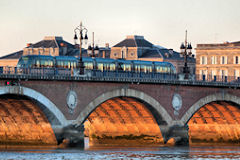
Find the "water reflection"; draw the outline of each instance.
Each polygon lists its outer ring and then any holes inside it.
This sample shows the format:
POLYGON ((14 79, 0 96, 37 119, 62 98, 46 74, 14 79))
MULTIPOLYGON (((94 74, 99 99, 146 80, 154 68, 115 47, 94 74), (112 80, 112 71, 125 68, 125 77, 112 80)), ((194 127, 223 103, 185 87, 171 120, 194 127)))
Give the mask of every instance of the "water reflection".
POLYGON ((97 146, 93 147, 88 145, 88 137, 85 140, 85 149, 73 149, 67 148, 63 149, 55 148, 54 146, 50 147, 44 146, 30 146, 21 147, 17 148, 15 145, 15 148, 11 147, 2 148, 0 152, 0 159, 12 160, 35 159, 33 160, 48 159, 70 160, 81 159, 127 159, 131 159, 135 160, 144 159, 219 159, 240 159, 240 147, 236 146, 225 146, 221 147, 217 146, 202 147, 204 146, 184 147, 138 147, 127 147, 97 146))
POLYGON ((34 159, 38 160, 43 159, 58 159, 67 160, 72 159, 70 160, 81 159, 132 159, 136 160, 141 159, 196 159, 240 159, 240 147, 189 147, 191 148, 185 147, 155 147, 153 148, 104 148, 100 149, 100 148, 93 150, 68 149, 40 150, 20 150, 2 151, 0 155, 0 159, 14 160, 29 159, 34 159))

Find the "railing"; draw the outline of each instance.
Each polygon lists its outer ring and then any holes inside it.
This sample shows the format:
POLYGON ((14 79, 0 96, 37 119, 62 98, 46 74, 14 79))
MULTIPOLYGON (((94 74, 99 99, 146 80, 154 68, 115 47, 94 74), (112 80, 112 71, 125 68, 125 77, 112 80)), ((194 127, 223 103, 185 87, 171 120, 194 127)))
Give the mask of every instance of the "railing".
POLYGON ((224 76, 208 75, 195 75, 195 81, 211 82, 215 82, 230 83, 240 83, 240 77, 232 76, 224 76))
POLYGON ((78 69, 58 68, 28 68, 6 67, 0 67, 0 75, 21 75, 41 77, 46 76, 50 77, 50 78, 55 76, 60 77, 67 77, 65 78, 74 77, 78 77, 99 78, 107 78, 112 79, 110 78, 121 79, 139 79, 148 81, 155 80, 177 81, 181 81, 211 83, 222 83, 226 84, 229 83, 233 84, 238 83, 240 84, 240 77, 221 76, 203 75, 190 75, 189 79, 187 80, 179 77, 185 77, 181 74, 156 73, 148 72, 150 73, 140 72, 135 72, 115 71, 111 71, 103 70, 105 71, 95 70, 85 70, 85 74, 83 75, 79 75, 78 69))

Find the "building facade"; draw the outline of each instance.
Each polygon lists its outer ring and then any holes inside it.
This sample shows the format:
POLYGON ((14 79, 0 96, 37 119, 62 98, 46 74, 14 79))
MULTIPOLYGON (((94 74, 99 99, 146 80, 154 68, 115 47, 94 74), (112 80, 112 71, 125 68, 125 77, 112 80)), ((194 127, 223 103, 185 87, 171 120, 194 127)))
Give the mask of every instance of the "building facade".
POLYGON ((213 44, 197 44, 196 53, 196 74, 198 74, 200 78, 201 77, 209 78, 213 79, 213 80, 217 78, 218 79, 220 78, 224 80, 229 80, 238 79, 240 76, 240 42, 225 42, 227 43, 213 44))
MULTIPOLYGON (((116 59, 137 60, 152 61, 169 62, 173 64, 176 67, 177 73, 182 73, 184 64, 184 60, 183 56, 179 53, 174 51, 173 49, 169 49, 159 46, 154 45, 148 41, 143 38, 145 37, 141 36, 131 35, 132 36, 127 36, 124 40, 115 45, 111 48, 110 58, 116 59)), ((188 60, 188 64, 190 71, 191 74, 195 74, 195 58, 193 57, 189 57, 188 60)))
MULTIPOLYGON (((61 37, 53 36, 45 36, 44 39, 36 43, 28 43, 26 47, 21 50, 17 52, 0 57, 0 66, 4 66, 15 67, 17 64, 20 57, 26 55, 41 55, 60 56, 70 56, 79 57, 79 46, 78 44, 74 45, 66 41, 61 37)), ((109 45, 106 45, 106 47, 100 47, 99 50, 98 55, 97 53, 96 57, 110 58, 110 50, 109 45)), ((87 49, 82 48, 82 56, 85 57, 90 56, 88 53, 87 49)))

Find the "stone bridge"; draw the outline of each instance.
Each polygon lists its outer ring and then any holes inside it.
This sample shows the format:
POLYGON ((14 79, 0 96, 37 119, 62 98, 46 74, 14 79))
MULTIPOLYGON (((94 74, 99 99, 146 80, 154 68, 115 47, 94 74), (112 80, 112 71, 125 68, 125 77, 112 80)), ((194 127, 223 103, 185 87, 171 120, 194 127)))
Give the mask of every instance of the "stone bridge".
MULTIPOLYGON (((31 116, 39 117, 42 116, 49 122, 59 144, 65 139, 69 140, 71 145, 82 145, 83 141, 84 123, 97 108, 110 100, 116 100, 118 97, 122 103, 125 102, 132 106, 133 111, 135 109, 133 103, 142 104, 151 114, 159 127, 165 144, 170 138, 174 138, 176 144, 189 144, 189 136, 188 132, 189 128, 188 123, 197 111, 201 108, 213 102, 224 102, 234 104, 237 109, 240 104, 240 92, 239 85, 235 85, 220 83, 202 83, 183 81, 157 81, 153 82, 137 81, 118 81, 95 79, 86 79, 82 78, 74 79, 63 79, 59 78, 53 79, 43 78, 2 77, 0 81, 0 97, 2 97, 0 105, 0 112, 2 116, 9 117, 14 120, 17 125, 19 121, 25 122, 22 120, 17 120, 16 116, 21 116, 17 119, 21 119, 24 113, 19 114, 19 109, 14 105, 8 99, 14 100, 19 103, 23 104, 21 110, 33 112, 31 116), (28 103, 34 104, 36 112, 34 107, 29 111, 29 107, 28 103), (13 111, 8 111, 12 108, 17 108, 13 111), (41 115, 36 114, 38 111, 42 113, 41 115), (131 98, 132 103, 126 98, 131 98)), ((104 121, 104 118, 110 121, 114 121, 114 114, 111 118, 111 111, 120 119, 126 122, 126 115, 131 118, 132 114, 129 110, 122 112, 111 107, 107 111, 103 109, 100 111, 106 114, 100 118, 104 121)), ((124 110, 126 107, 115 101, 124 110)), ((2 118, 1 123, 8 121, 2 118)), ((228 116, 222 114, 223 118, 228 116)), ((37 123, 40 121, 38 118, 37 123)))

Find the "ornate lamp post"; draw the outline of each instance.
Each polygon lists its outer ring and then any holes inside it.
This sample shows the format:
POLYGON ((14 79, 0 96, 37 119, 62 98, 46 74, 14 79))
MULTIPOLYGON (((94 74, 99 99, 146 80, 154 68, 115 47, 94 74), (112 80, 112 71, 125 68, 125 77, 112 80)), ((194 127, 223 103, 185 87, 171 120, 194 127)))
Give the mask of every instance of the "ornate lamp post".
POLYGON ((188 79, 189 77, 189 72, 190 74, 189 69, 187 62, 188 57, 192 55, 192 50, 191 52, 192 48, 191 43, 188 43, 187 40, 187 31, 186 29, 185 42, 186 43, 182 43, 180 47, 181 52, 180 52, 184 57, 184 62, 183 73, 185 74, 184 79, 188 79))
POLYGON ((88 31, 82 24, 82 22, 80 22, 80 25, 76 27, 74 31, 75 32, 74 39, 76 45, 77 43, 77 38, 78 40, 77 33, 78 30, 79 34, 79 42, 80 40, 79 49, 79 53, 80 51, 79 56, 79 74, 82 75, 84 74, 84 65, 82 59, 82 40, 88 41, 86 40, 88 40, 87 31, 88 31), (83 32, 85 32, 85 36, 83 38, 83 32))
POLYGON ((96 46, 94 46, 94 31, 93 34, 93 38, 92 45, 89 45, 88 48, 88 52, 90 56, 91 54, 91 57, 95 57, 98 53, 99 55, 99 48, 96 44, 96 46))

